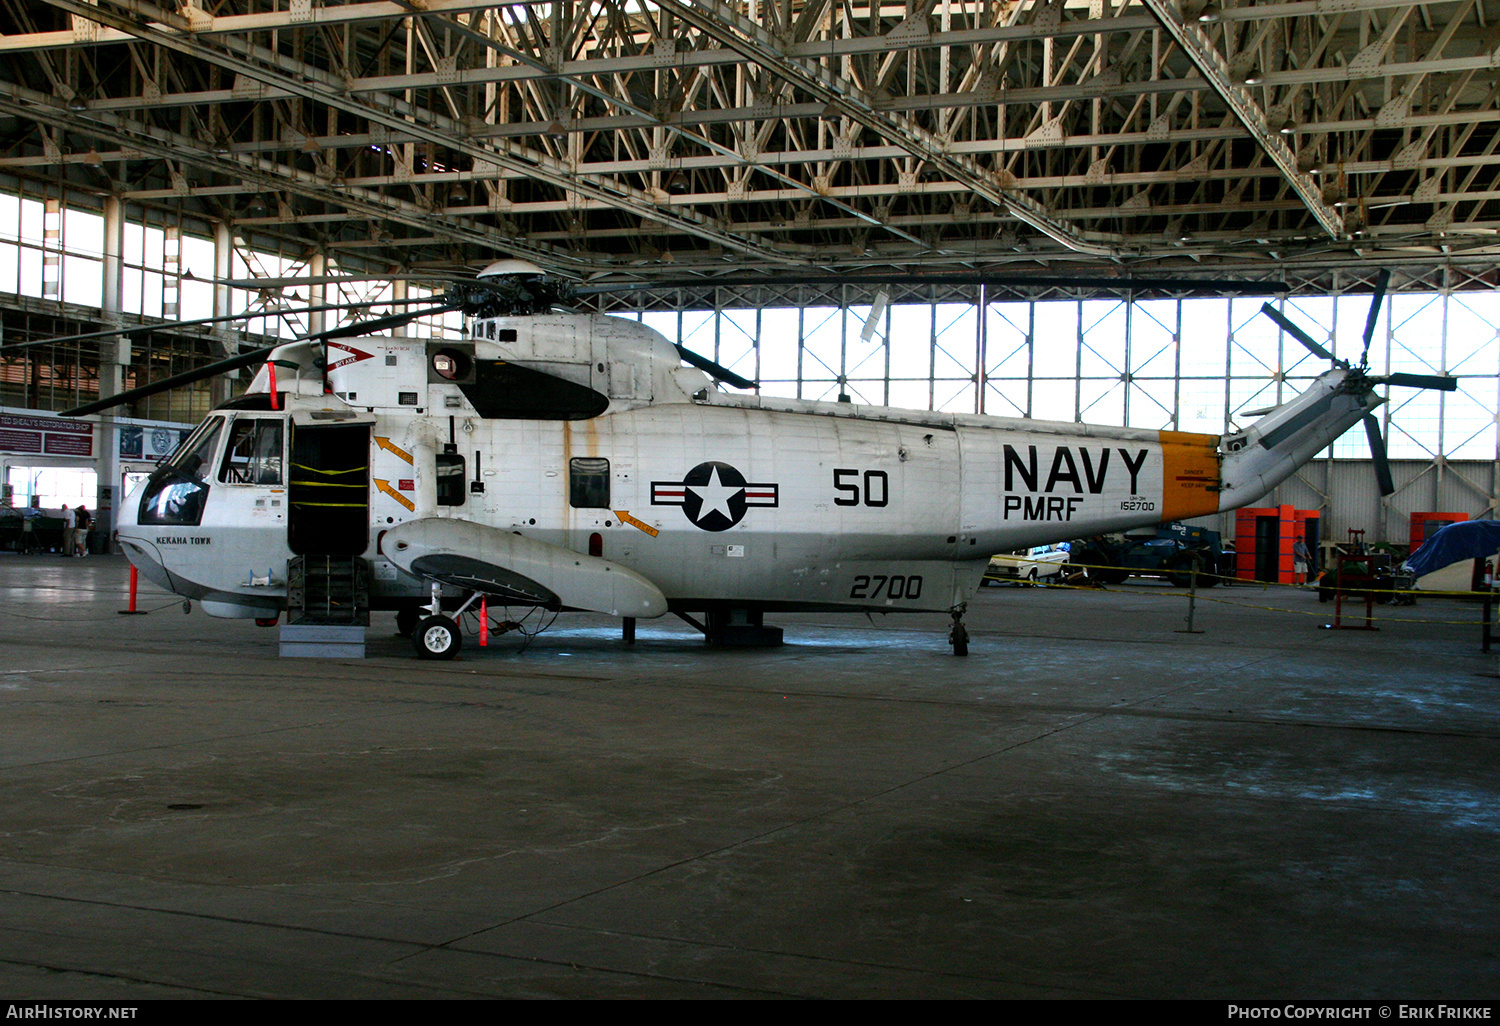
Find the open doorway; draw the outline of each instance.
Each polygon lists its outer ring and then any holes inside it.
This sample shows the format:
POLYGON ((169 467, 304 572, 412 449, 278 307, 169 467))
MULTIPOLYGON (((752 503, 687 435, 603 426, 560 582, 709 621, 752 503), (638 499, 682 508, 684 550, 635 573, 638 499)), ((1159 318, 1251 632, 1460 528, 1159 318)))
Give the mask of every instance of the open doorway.
POLYGON ((367 547, 369 526, 368 473, 370 429, 368 425, 312 426, 298 424, 293 427, 292 471, 289 482, 289 545, 293 553, 348 556, 361 555, 367 547))

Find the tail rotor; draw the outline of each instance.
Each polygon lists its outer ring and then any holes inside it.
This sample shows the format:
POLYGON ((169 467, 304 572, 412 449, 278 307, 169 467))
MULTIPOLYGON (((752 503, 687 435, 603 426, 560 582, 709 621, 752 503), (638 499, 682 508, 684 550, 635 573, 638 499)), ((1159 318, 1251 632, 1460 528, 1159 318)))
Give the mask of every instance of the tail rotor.
MULTIPOLYGON (((1351 365, 1349 361, 1340 359, 1268 303, 1263 304, 1262 312, 1313 354, 1329 361, 1333 366, 1346 372, 1340 391, 1362 397, 1372 394, 1377 386, 1382 385, 1452 391, 1457 389, 1457 379, 1449 375, 1424 375, 1399 372, 1381 376, 1373 376, 1368 373, 1369 352, 1389 282, 1389 271, 1382 270, 1377 279, 1362 338, 1363 345, 1358 365, 1351 365)), ((1372 413, 1365 413, 1363 421, 1381 494, 1390 496, 1395 490, 1379 419, 1372 413)))

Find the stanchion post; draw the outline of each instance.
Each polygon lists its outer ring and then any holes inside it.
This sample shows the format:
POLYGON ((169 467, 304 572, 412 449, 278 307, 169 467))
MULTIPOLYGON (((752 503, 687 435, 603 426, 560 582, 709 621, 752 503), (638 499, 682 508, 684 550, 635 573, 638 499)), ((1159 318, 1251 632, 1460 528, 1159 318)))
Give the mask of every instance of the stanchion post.
POLYGON ((1200 556, 1195 552, 1190 565, 1190 582, 1188 600, 1187 627, 1175 633, 1202 633, 1204 632, 1195 628, 1195 614, 1197 582, 1200 565, 1200 556))
POLYGON ((120 615, 144 615, 144 611, 137 610, 138 576, 138 569, 132 564, 130 568, 128 609, 118 611, 120 615))

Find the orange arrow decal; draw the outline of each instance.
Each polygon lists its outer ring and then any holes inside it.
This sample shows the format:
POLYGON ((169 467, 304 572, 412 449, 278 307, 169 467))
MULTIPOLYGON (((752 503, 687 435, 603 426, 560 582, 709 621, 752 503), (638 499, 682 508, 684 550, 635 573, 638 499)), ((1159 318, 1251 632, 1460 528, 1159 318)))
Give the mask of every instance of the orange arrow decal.
POLYGON ((634 517, 627 510, 614 510, 615 514, 622 522, 630 525, 638 529, 652 537, 657 537, 659 533, 657 529, 639 519, 634 517))
POLYGON ((391 443, 387 437, 375 436, 375 441, 377 446, 394 454, 409 464, 414 465, 414 461, 412 456, 404 450, 391 443))
POLYGON ((389 481, 380 479, 374 479, 374 482, 379 490, 393 499, 403 506, 409 511, 414 511, 414 503, 390 485, 389 481))

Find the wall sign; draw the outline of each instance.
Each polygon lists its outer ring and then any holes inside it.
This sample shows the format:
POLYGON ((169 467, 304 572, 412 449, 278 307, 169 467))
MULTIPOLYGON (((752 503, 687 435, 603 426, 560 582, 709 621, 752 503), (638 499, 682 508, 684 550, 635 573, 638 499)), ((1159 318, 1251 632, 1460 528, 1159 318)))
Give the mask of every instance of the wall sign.
POLYGON ((0 414, 0 452, 89 457, 93 455, 93 424, 53 417, 0 414))

